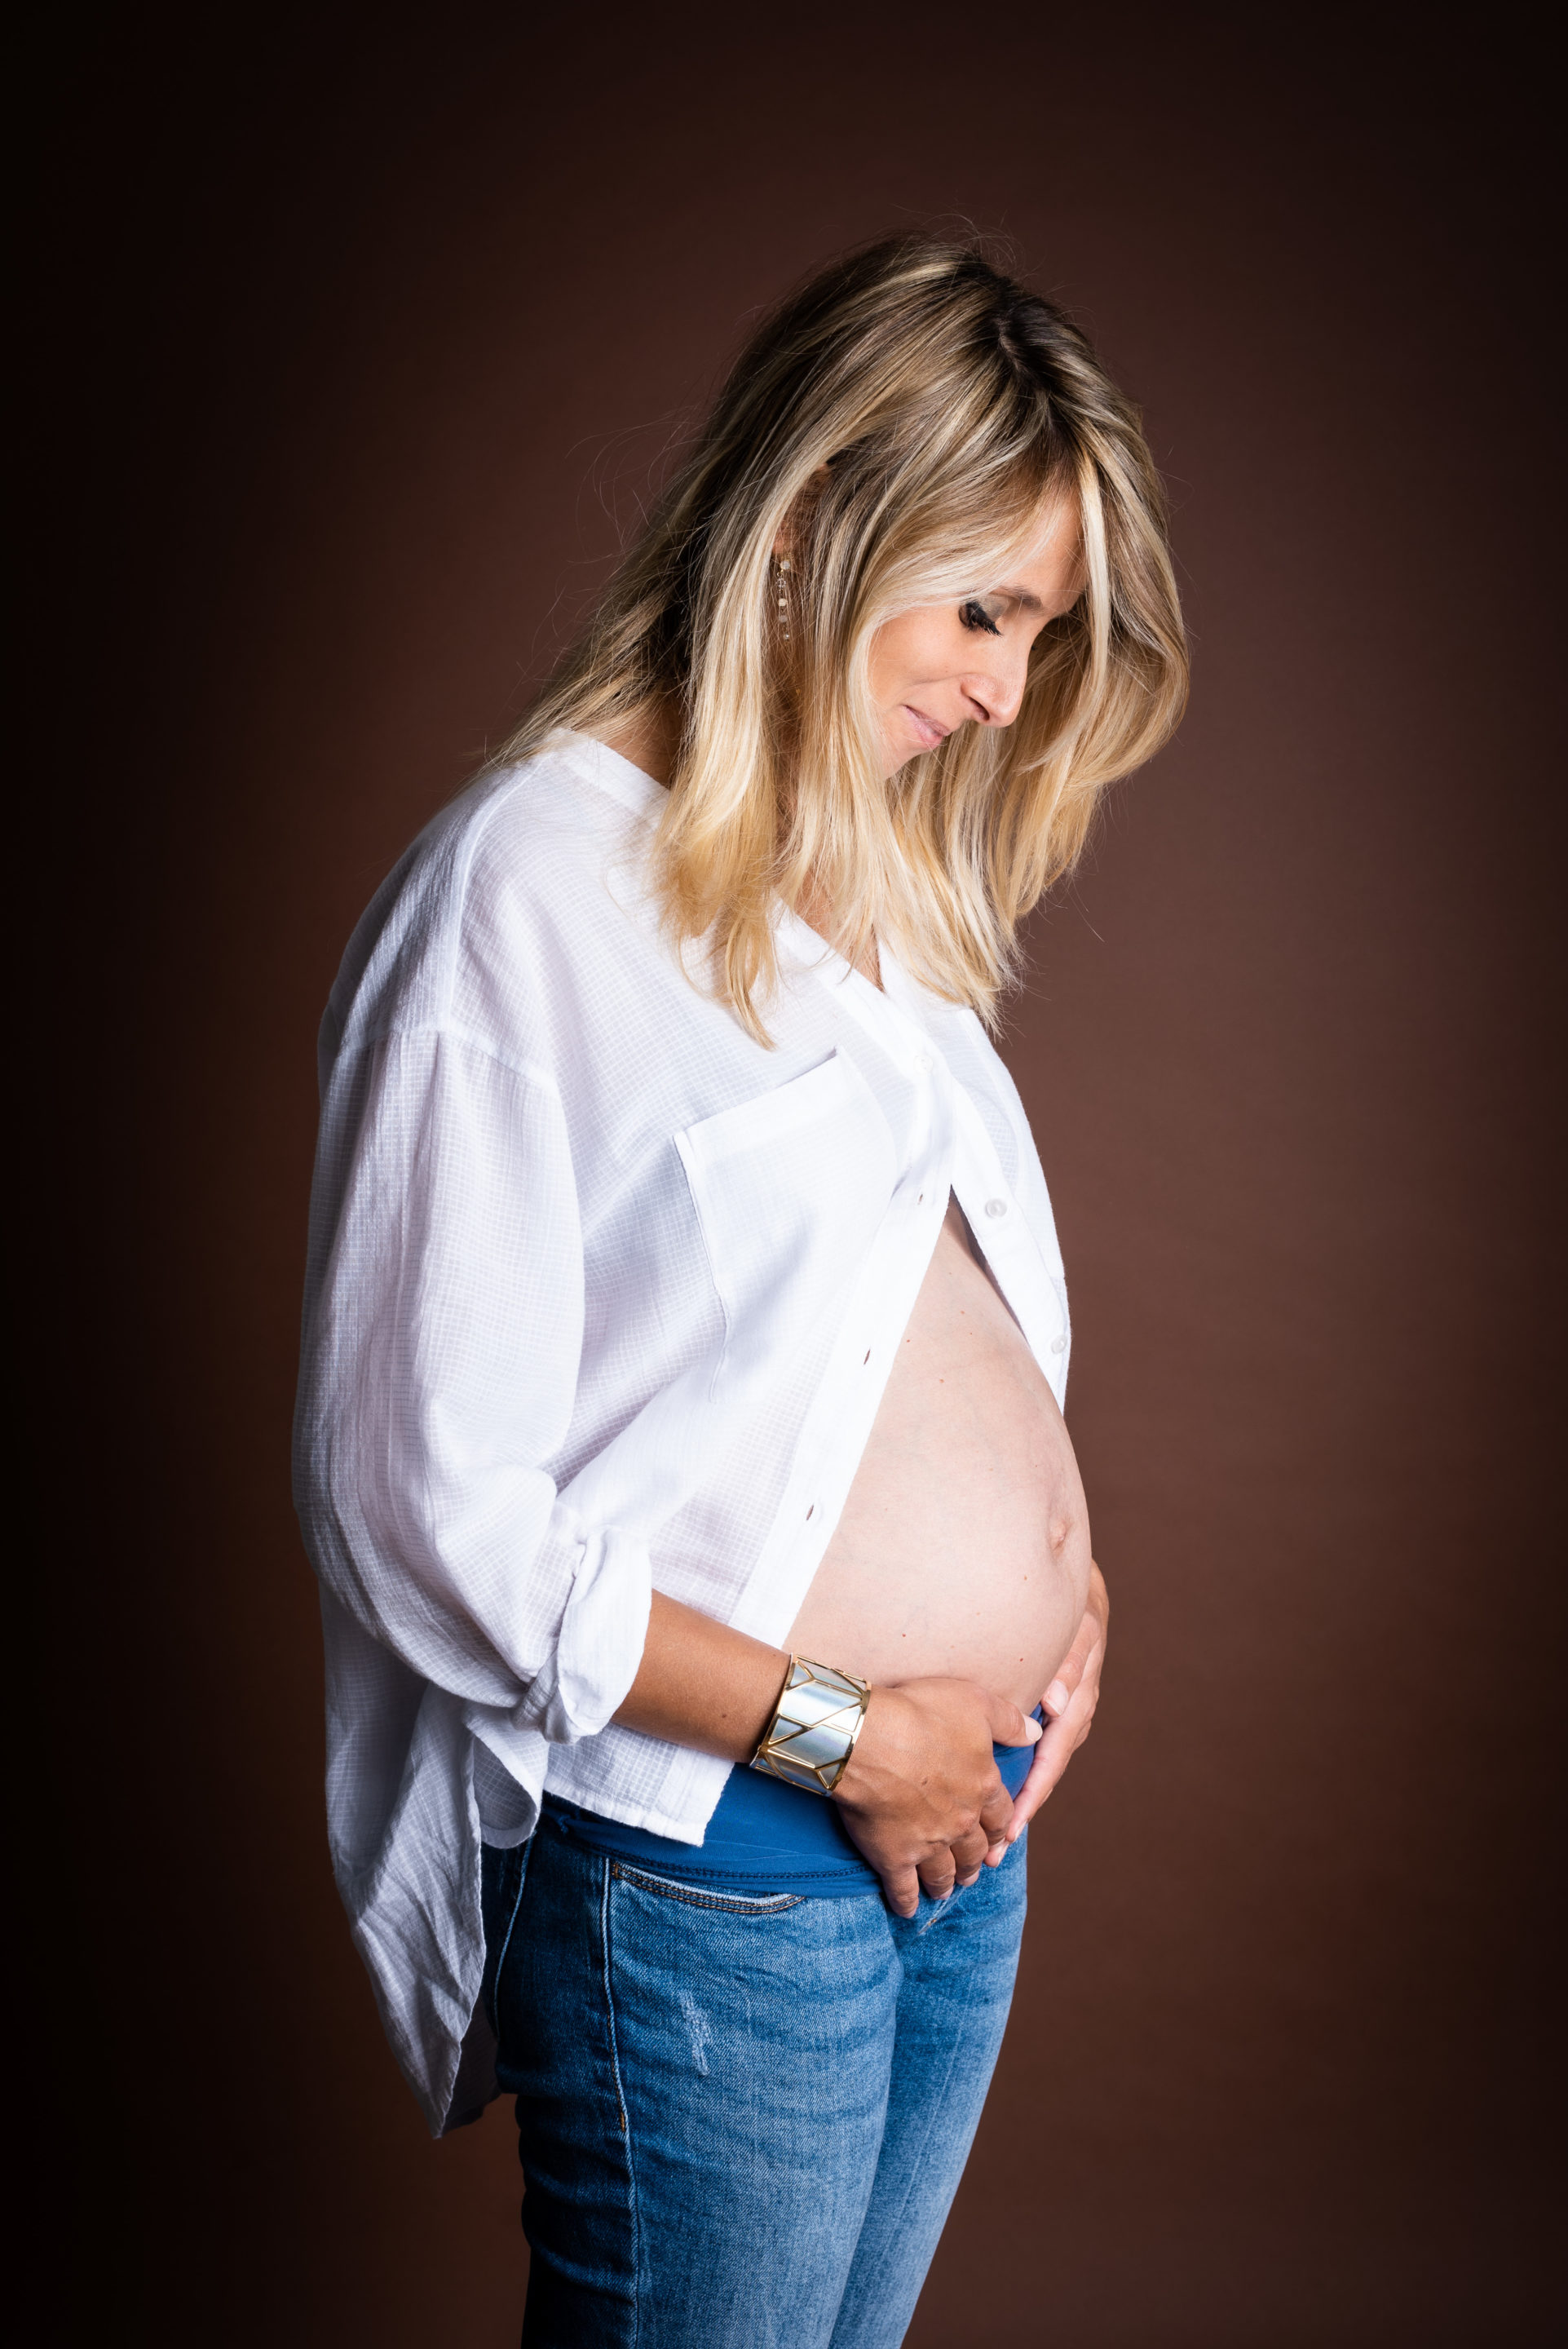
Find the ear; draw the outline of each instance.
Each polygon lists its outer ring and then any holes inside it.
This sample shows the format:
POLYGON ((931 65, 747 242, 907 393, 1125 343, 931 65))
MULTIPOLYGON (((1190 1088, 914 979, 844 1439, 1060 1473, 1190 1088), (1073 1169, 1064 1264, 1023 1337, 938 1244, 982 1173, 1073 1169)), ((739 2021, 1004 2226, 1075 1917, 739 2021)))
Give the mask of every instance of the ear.
POLYGON ((774 541, 772 552, 775 558, 793 558, 800 533, 800 526, 829 479, 829 466, 825 463, 816 469, 786 513, 774 541))

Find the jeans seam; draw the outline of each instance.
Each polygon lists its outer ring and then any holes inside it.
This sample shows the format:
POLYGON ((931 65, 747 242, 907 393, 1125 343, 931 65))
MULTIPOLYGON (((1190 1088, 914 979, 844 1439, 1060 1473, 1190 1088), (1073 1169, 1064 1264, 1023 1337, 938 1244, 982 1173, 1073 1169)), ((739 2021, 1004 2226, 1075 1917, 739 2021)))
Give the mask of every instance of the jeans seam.
POLYGON ((499 2040, 499 2018, 500 2011, 500 1983, 526 1882, 527 1866, 527 1847, 525 1844, 521 1848, 524 1857, 519 1868, 516 1890, 509 1906, 505 1930, 500 1942, 491 1983, 491 2013, 489 2017, 491 2029, 499 2040))
MULTIPOLYGON (((904 2177, 903 2187, 893 2221, 887 2230, 888 2238, 896 2237, 904 2213, 907 2209, 916 2183, 929 2158, 934 2115, 945 2100, 946 2093, 958 2056, 957 2040, 955 2036, 949 2047, 940 2093, 926 2097, 926 2123, 918 2155, 904 2177)), ((930 1923, 938 1921, 934 1917, 930 1923)))
POLYGON ((604 1861, 601 1897, 602 1961, 612 2065, 620 2126, 624 2143, 632 2232, 632 2295, 634 2347, 641 2330, 642 2282, 639 2210, 633 2143, 622 2075, 613 1985, 612 1923, 610 1893, 614 1872, 613 1862, 604 1861))
POLYGON ((893 2226, 888 2230, 891 2235, 896 2235, 911 2199, 916 2181, 928 2158, 935 2112, 945 2100, 947 2089, 957 2058, 957 2046, 950 2045, 940 2094, 927 2098, 927 2113, 918 2157, 906 2173, 893 2226))

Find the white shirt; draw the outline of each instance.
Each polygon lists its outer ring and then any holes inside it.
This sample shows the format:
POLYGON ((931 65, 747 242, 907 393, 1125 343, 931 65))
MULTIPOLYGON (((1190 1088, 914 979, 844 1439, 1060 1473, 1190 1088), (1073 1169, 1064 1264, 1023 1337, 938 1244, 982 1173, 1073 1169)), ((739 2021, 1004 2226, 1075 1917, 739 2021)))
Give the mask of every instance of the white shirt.
POLYGON ((527 1837, 545 1787, 617 1819, 699 1845, 730 1765, 612 1724, 641 1660, 652 1587, 769 1642, 783 1642, 838 1521, 953 1190, 1058 1402, 1066 1394, 1067 1295, 1046 1184, 1016 1092, 975 1017, 921 990, 884 949, 881 992, 790 914, 779 915, 780 989, 764 1012, 776 1049, 764 1048, 680 966, 645 887, 645 848, 665 792, 627 761, 583 736, 561 735, 532 760, 471 790, 433 822, 381 888, 349 945, 320 1033, 322 1119, 312 1206, 295 1448, 295 1502, 320 1582, 326 1647, 328 1826, 335 1874, 391 2044, 435 2130, 457 2124, 490 2093, 489 2035, 474 2017, 482 1967, 480 1845, 527 1837))

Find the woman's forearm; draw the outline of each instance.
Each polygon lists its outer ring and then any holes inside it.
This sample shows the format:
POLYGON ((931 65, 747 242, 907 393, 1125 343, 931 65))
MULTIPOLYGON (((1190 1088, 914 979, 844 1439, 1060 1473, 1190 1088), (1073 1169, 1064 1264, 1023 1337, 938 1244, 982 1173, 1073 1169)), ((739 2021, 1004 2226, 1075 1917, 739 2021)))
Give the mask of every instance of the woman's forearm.
POLYGON ((748 1763, 771 1722, 789 1664, 789 1652, 739 1632, 655 1590, 643 1657, 630 1691, 614 1717, 619 1723, 649 1735, 740 1764, 748 1763))

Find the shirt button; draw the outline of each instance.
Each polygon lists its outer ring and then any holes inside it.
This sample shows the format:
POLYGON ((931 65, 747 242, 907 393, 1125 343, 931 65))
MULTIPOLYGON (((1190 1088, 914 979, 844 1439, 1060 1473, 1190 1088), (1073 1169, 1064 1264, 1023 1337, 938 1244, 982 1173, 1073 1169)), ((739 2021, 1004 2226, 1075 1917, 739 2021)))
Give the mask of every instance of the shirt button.
POLYGON ((1007 1206, 1006 1201, 1000 1198, 994 1198, 985 1202, 985 1212, 989 1218, 998 1218, 1007 1214, 1007 1206))
POLYGON ((927 1050, 922 1050, 915 1056, 914 1066, 918 1073, 924 1075, 931 1073, 935 1065, 934 1054, 927 1050))
POLYGON ((1068 1343, 1066 1333, 1059 1335, 1051 1341, 1050 1351, 1054 1354, 1060 1354, 1066 1350, 1068 1343))

